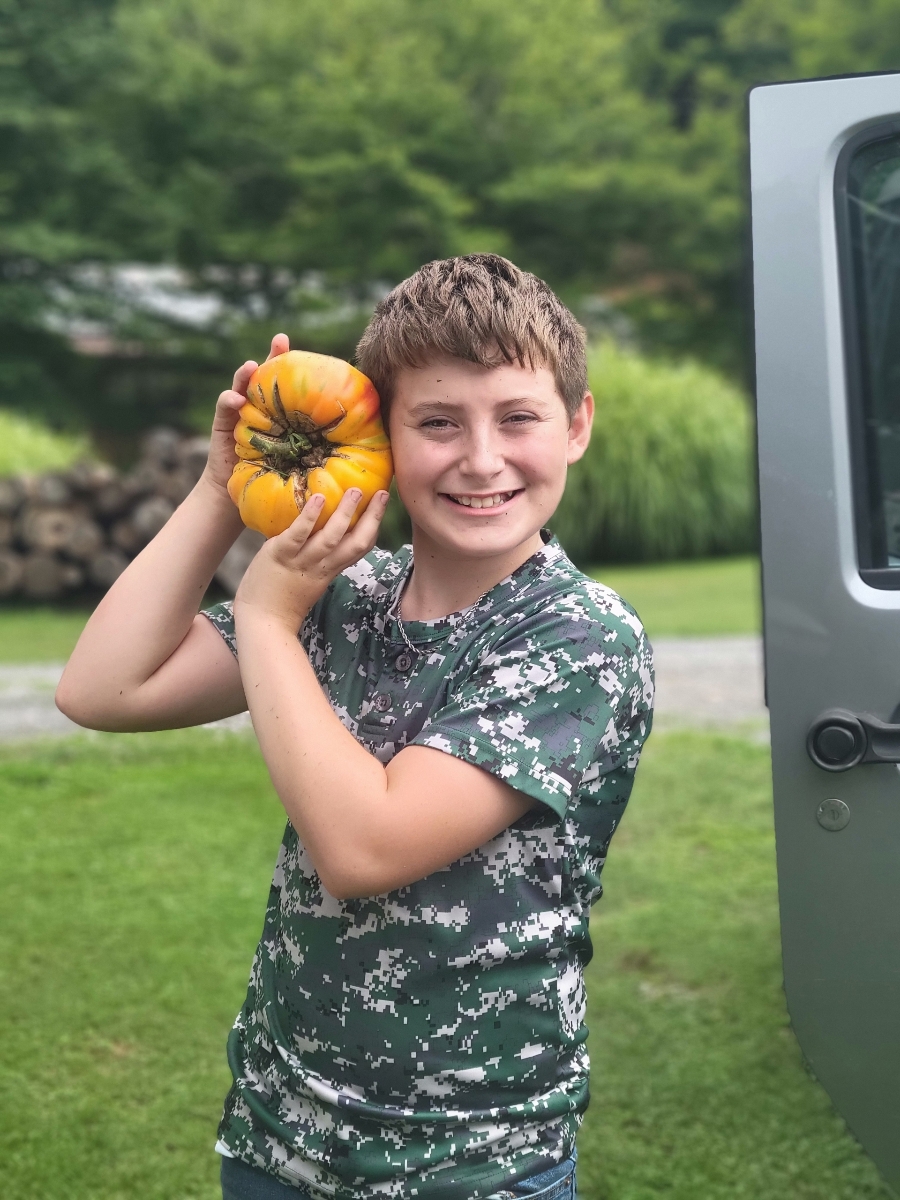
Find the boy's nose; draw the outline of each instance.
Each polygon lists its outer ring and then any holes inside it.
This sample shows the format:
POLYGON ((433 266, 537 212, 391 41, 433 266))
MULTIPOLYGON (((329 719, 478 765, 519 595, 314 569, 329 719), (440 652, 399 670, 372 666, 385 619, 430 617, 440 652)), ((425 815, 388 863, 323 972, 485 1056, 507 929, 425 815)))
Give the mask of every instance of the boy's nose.
POLYGON ((468 438, 460 465, 460 469, 464 474, 474 478, 491 479, 503 469, 505 462, 498 439, 493 437, 488 432, 473 435, 468 438))

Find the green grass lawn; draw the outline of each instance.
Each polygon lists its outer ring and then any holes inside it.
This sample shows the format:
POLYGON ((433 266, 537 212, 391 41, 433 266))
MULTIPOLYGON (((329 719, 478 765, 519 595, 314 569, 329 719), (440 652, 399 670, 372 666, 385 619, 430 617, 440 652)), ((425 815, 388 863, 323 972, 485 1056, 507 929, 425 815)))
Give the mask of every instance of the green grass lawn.
MULTIPOLYGON (((243 995, 283 820, 252 738, 201 731, 88 738, 0 749, 0 1078, 0 1172, 4 1200, 219 1200, 212 1147, 219 1108, 228 1083, 223 1042, 243 995)), ((589 970, 589 1018, 593 1064, 592 1104, 580 1140, 580 1200, 868 1200, 885 1194, 873 1169, 805 1070, 787 1023, 781 987, 767 750, 749 742, 705 734, 658 734, 650 740, 629 811, 614 841, 605 875, 607 895, 595 911, 595 956, 589 970)))
MULTIPOLYGON (((651 636, 694 636, 756 632, 760 628, 759 605, 758 561, 750 556, 669 564, 655 564, 626 567, 595 568, 590 574, 615 588, 636 608, 651 636)), ((90 610, 42 606, 0 605, 0 663, 49 662, 63 661, 69 656, 90 610)))
POLYGON ((617 590, 637 610, 651 637, 678 636, 703 636, 759 632, 761 627, 758 559, 748 556, 686 562, 593 568, 591 575, 617 590))
POLYGON ((70 654, 90 614, 88 608, 67 608, 38 604, 32 606, 5 604, 0 607, 0 664, 64 662, 70 654))

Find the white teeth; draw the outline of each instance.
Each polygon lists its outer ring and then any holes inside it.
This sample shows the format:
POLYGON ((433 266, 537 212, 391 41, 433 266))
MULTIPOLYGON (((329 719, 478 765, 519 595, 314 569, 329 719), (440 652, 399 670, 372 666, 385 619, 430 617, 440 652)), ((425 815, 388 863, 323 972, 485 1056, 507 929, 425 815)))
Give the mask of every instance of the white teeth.
POLYGON ((464 506, 476 508, 488 508, 503 504, 511 498, 514 493, 509 492, 486 497, 481 497, 458 495, 454 495, 453 499, 464 506))

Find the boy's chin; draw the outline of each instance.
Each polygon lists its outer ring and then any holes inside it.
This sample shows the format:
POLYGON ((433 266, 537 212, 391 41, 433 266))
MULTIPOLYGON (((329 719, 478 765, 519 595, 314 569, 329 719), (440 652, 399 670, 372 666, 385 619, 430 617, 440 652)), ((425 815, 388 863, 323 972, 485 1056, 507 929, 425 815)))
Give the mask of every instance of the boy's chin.
POLYGON ((498 520, 495 526, 492 522, 472 522, 471 527, 438 523, 419 526, 413 522, 413 540, 427 542, 438 552, 443 551, 457 556, 481 559, 510 555, 539 539, 541 530, 545 523, 503 523, 498 520))

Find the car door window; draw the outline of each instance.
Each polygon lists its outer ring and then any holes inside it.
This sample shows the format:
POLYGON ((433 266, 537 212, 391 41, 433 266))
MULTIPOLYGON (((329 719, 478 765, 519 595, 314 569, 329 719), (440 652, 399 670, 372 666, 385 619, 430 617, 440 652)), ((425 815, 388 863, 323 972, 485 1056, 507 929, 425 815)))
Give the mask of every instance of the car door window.
POLYGON ((864 580, 877 587, 900 588, 900 129, 885 136, 859 135, 845 148, 838 170, 839 224, 843 271, 851 429, 855 446, 854 464, 859 565, 864 580))

